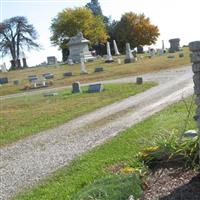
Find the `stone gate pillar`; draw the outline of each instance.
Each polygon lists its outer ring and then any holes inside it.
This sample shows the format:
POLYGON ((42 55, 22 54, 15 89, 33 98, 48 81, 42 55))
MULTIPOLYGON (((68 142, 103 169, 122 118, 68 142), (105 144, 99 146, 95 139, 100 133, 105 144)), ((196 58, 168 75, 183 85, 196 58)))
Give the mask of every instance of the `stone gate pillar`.
POLYGON ((192 67, 192 69, 194 73, 193 79, 194 83, 194 90, 196 97, 195 101, 197 105, 197 108, 195 117, 194 117, 197 122, 197 125, 200 133, 200 41, 194 41, 196 42, 191 42, 189 45, 190 51, 192 52, 191 56, 191 60, 193 64, 192 67))

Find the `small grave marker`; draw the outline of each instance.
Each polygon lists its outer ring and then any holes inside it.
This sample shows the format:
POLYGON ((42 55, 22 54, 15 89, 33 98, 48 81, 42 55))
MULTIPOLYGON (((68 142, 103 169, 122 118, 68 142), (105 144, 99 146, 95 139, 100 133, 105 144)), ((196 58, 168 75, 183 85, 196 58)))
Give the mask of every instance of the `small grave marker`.
POLYGON ((15 80, 14 79, 13 84, 17 86, 18 84, 19 86, 20 81, 19 80, 15 80))
POLYGON ((7 84, 8 82, 8 78, 6 77, 1 77, 0 80, 0 84, 7 84))
POLYGON ((96 73, 97 72, 103 72, 104 71, 103 67, 96 67, 94 72, 96 73))
POLYGON ((29 75, 28 78, 29 83, 30 82, 38 80, 37 76, 35 75, 29 75))
POLYGON ((98 84, 94 84, 90 85, 89 86, 88 92, 91 93, 96 93, 104 91, 103 90, 103 84, 99 83, 98 84))
POLYGON ((80 82, 76 81, 78 82, 74 82, 72 85, 72 93, 80 93, 83 91, 81 89, 80 82))
POLYGON ((49 93, 44 93, 43 96, 46 97, 57 96, 59 94, 55 92, 51 92, 49 93))
POLYGON ((65 77, 69 77, 72 76, 72 72, 67 72, 63 73, 64 78, 65 77))
POLYGON ((43 77, 46 79, 53 79, 54 78, 54 74, 50 73, 47 73, 43 74, 43 77))
POLYGON ((143 78, 141 77, 137 77, 136 80, 136 84, 142 84, 143 82, 143 78))

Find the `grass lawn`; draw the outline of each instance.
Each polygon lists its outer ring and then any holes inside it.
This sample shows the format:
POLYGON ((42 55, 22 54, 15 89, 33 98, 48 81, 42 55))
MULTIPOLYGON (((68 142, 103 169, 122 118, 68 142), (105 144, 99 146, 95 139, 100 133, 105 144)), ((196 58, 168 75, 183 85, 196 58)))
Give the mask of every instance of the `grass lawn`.
MULTIPOLYGON (((135 155, 145 147, 151 145, 155 139, 163 135, 167 135, 172 132, 177 131, 181 131, 184 125, 187 114, 185 103, 181 102, 167 108, 163 111, 158 113, 133 127, 125 131, 116 137, 110 140, 106 143, 94 149, 82 156, 78 158, 69 165, 54 173, 40 184, 29 191, 28 191, 13 199, 18 200, 50 200, 54 199, 65 200, 71 200, 84 188, 88 189, 94 181, 104 177, 113 176, 111 171, 109 169, 120 164, 124 166, 136 166, 139 164, 133 159, 135 155)), ((191 116, 188 122, 188 129, 195 128, 195 124, 191 116)), ((116 198, 101 198, 108 200, 119 200, 116 198)), ((191 101, 190 97, 187 101, 191 101)), ((120 198, 124 200, 128 198, 120 198)))
POLYGON ((16 71, 11 71, 7 73, 0 73, 0 77, 7 76, 10 82, 0 87, 0 96, 15 93, 21 92, 23 87, 28 84, 27 77, 30 75, 36 75, 40 78, 42 78, 42 74, 49 72, 53 73, 56 76, 53 80, 53 86, 50 87, 56 87, 70 85, 75 81, 79 80, 82 83, 98 81, 108 79, 115 79, 121 77, 129 76, 144 73, 161 70, 162 69, 166 69, 188 65, 190 63, 189 52, 188 48, 184 48, 183 51, 185 56, 183 58, 179 58, 178 53, 173 54, 176 58, 172 59, 167 58, 169 54, 165 54, 164 56, 156 56, 151 59, 144 55, 139 55, 139 60, 135 63, 123 64, 124 56, 114 57, 115 61, 114 63, 106 64, 103 60, 98 60, 93 62, 89 62, 86 64, 89 75, 80 75, 80 65, 76 64, 72 66, 67 65, 53 66, 37 67, 16 71), (105 72, 94 73, 94 69, 98 66, 104 67, 105 72), (67 78, 62 77, 64 72, 71 72, 75 75, 67 78), (21 84, 18 86, 13 86, 13 80, 20 80, 21 84), (118 65, 117 58, 121 58, 122 64, 118 65))
POLYGON ((86 92, 87 87, 84 88, 83 94, 71 94, 71 90, 69 89, 59 93, 59 95, 54 97, 45 97, 41 94, 28 96, 5 100, 1 100, 0 119, 0 145, 4 145, 13 142, 22 138, 39 132, 46 129, 54 127, 70 120, 85 113, 96 109, 112 103, 127 97, 132 96, 136 94, 144 91, 156 85, 155 83, 144 83, 143 85, 139 85, 132 83, 127 84, 113 84, 105 85, 105 90, 101 93, 96 93, 90 94, 86 92))

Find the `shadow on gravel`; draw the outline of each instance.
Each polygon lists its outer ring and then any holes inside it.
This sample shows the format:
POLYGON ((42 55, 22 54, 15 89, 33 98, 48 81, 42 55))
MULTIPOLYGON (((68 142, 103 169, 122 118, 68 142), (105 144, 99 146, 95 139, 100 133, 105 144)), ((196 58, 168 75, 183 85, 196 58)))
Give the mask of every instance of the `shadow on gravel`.
POLYGON ((193 177, 188 183, 177 188, 168 195, 163 197, 159 198, 159 200, 200 200, 200 172, 199 174, 193 177))

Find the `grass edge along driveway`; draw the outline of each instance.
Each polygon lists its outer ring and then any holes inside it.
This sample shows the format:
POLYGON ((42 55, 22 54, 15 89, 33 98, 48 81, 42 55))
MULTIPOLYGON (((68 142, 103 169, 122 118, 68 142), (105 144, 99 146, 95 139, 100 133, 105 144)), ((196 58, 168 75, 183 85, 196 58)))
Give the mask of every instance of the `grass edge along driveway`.
MULTIPOLYGON (((112 175, 112 172, 107 169, 117 165, 130 166, 138 166, 137 162, 133 160, 134 156, 145 147, 151 145, 155 138, 159 138, 159 136, 169 134, 175 131, 180 132, 182 131, 187 115, 187 110, 184 102, 179 102, 150 117, 142 122, 123 132, 114 138, 108 141, 104 144, 93 149, 87 153, 74 160, 70 165, 63 168, 54 173, 37 186, 14 198, 16 200, 50 200, 54 199, 65 200, 72 200, 74 196, 84 187, 89 185, 100 178, 112 175)), ((195 128, 195 123, 192 118, 194 111, 194 105, 191 117, 188 121, 188 129, 195 128)), ((186 100, 190 103, 191 97, 186 100)))

